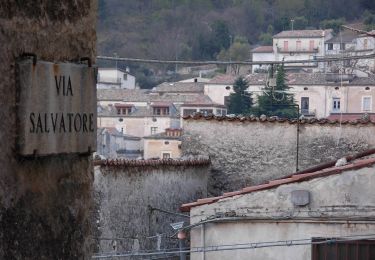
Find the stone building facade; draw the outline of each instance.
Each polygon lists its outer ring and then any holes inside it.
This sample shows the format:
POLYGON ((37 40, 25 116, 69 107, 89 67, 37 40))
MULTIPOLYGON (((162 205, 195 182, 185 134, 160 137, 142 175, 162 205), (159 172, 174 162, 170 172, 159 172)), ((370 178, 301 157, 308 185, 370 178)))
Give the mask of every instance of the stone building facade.
POLYGON ((24 52, 35 53, 38 59, 54 62, 61 62, 75 60, 81 57, 90 57, 94 63, 96 54, 96 13, 97 3, 93 0, 79 0, 51 1, 43 0, 38 2, 32 1, 3 1, 0 5, 0 59, 1 63, 0 70, 2 77, 0 84, 0 116, 1 120, 0 131, 0 141, 1 145, 0 164, 0 259, 90 259, 90 225, 89 214, 92 203, 91 190, 93 179, 92 169, 89 155, 78 155, 74 154, 32 158, 21 158, 15 153, 16 125, 16 61, 24 52))
POLYGON ((164 248, 174 248, 178 240, 169 238, 174 231, 169 224, 181 221, 189 222, 189 218, 172 214, 179 212, 180 205, 207 195, 207 178, 211 162, 206 158, 189 158, 176 160, 137 160, 105 161, 95 167, 95 180, 94 185, 96 205, 94 222, 97 223, 96 238, 97 253, 111 253, 144 250, 148 249, 153 251, 164 248), (159 210, 172 212, 167 213, 159 210))
MULTIPOLYGON (((208 190, 211 195, 219 195, 223 192, 235 190, 250 185, 259 184, 274 178, 281 177, 296 170, 297 132, 297 121, 292 121, 270 118, 205 117, 197 115, 196 117, 187 117, 184 122, 184 134, 182 142, 182 155, 196 155, 200 154, 209 156, 212 161, 212 166, 208 190)), ((354 153, 363 151, 374 147, 374 123, 367 121, 357 121, 353 122, 343 121, 341 124, 337 121, 310 119, 301 121, 299 126, 298 167, 301 170, 354 153)))

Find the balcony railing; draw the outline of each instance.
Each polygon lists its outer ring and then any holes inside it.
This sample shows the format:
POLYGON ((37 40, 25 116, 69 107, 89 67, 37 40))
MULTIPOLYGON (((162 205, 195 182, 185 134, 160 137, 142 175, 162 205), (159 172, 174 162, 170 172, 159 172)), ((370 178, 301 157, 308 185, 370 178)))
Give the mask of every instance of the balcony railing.
POLYGON ((305 109, 301 108, 301 112, 300 110, 301 115, 308 117, 310 116, 312 117, 316 115, 316 110, 314 109, 305 109))

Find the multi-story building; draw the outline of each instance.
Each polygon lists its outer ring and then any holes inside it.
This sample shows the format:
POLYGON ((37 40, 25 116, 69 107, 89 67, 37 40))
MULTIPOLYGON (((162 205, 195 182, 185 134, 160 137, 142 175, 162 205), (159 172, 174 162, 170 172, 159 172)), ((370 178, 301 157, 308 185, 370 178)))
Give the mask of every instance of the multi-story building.
MULTIPOLYGON (((226 114, 226 108, 222 105, 215 103, 206 95, 204 95, 204 84, 195 82, 178 83, 164 83, 151 90, 136 89, 134 90, 112 89, 98 89, 97 93, 98 97, 98 116, 97 123, 98 127, 111 127, 115 128, 121 133, 142 138, 164 133, 168 129, 177 129, 181 128, 181 113, 187 113, 184 109, 193 109, 197 112, 202 112, 218 114, 226 114)), ((141 141, 141 151, 145 147, 143 138, 141 141)))
POLYGON ((181 139, 182 129, 178 129, 166 128, 165 132, 144 137, 144 159, 156 158, 165 159, 172 159, 181 157, 181 139))
MULTIPOLYGON (((366 113, 370 114, 375 112, 375 105, 373 101, 375 98, 375 77, 357 77, 354 75, 348 75, 317 73, 289 73, 287 76, 287 83, 290 88, 290 92, 294 94, 295 99, 300 108, 300 113, 305 116, 311 116, 319 118, 323 118, 335 115, 345 116, 348 115, 356 115, 359 117, 366 113)), ((256 96, 262 94, 262 90, 266 85, 268 78, 267 74, 251 74, 246 77, 250 86, 248 91, 253 93, 256 102, 256 96)))
MULTIPOLYGON (((325 54, 324 42, 331 38, 332 38, 332 30, 293 30, 291 31, 283 31, 273 36, 273 50, 275 61, 304 60, 313 60, 317 57, 323 57, 325 54)), ((290 64, 286 64, 286 67, 298 67, 311 68, 317 70, 324 70, 324 64, 319 64, 312 62, 302 62, 300 63, 290 64)))
POLYGON ((116 68, 99 68, 98 70, 97 83, 97 88, 100 89, 135 89, 136 87, 136 83, 135 78, 133 75, 129 74, 129 71, 116 68))

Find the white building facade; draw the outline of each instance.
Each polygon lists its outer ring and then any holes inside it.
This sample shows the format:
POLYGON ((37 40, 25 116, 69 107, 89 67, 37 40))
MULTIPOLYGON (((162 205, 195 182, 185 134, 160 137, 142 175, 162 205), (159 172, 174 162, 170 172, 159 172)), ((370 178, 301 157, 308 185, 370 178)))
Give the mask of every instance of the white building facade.
POLYGON ((113 68, 99 68, 98 70, 97 87, 99 89, 135 89, 136 87, 136 81, 135 77, 125 70, 113 68))

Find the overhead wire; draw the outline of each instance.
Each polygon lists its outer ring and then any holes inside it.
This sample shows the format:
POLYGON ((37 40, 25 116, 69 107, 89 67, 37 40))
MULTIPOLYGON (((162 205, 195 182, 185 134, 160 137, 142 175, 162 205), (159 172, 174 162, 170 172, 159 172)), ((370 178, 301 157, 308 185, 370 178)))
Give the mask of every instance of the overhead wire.
POLYGON ((214 252, 236 250, 246 250, 263 248, 276 247, 286 247, 306 245, 329 244, 334 244, 340 242, 363 240, 375 239, 375 234, 364 234, 360 235, 355 235, 336 237, 329 237, 324 239, 320 238, 318 241, 314 241, 314 238, 309 238, 286 240, 259 242, 238 243, 223 245, 216 245, 204 247, 195 247, 169 250, 148 252, 135 252, 127 251, 120 253, 113 254, 108 254, 94 255, 92 259, 119 258, 128 257, 132 257, 136 256, 141 257, 163 255, 175 254, 182 253, 193 253, 214 252))

